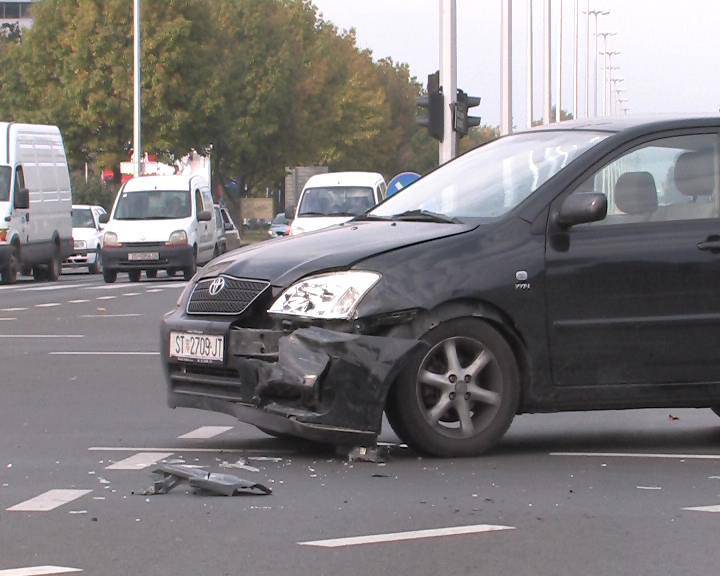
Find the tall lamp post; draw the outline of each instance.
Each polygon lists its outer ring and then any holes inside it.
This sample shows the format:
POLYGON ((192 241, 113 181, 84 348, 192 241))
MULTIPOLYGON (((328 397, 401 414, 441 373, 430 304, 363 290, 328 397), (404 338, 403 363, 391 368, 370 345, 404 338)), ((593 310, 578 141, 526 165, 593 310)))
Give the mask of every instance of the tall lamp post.
POLYGON ((527 32, 527 118, 527 127, 531 129, 533 120, 533 34, 533 0, 527 0, 528 21, 527 32))
MULTIPOLYGON (((603 94, 604 104, 602 113, 607 114, 607 104, 608 82, 608 62, 607 39, 609 36, 613 36, 617 34, 612 32, 603 32, 601 33, 596 33, 596 38, 599 36, 603 38, 603 50, 600 54, 604 56, 604 71, 603 94)), ((597 60, 596 62, 596 79, 597 77, 597 60)), ((597 85, 595 97, 597 98, 597 85)))
POLYGON ((133 8, 134 12, 133 22, 134 26, 134 82, 133 107, 134 111, 133 140, 134 159, 133 168, 134 176, 139 176, 142 172, 142 163, 143 155, 141 137, 141 16, 140 12, 141 8, 141 0, 134 0, 133 8))
POLYGON ((624 78, 618 77, 610 77, 611 88, 611 92, 615 92, 616 99, 611 98, 610 106, 608 112, 609 114, 613 114, 615 111, 615 107, 614 105, 618 94, 624 90, 620 88, 619 89, 618 84, 624 82, 624 78))
POLYGON ((588 17, 587 25, 586 50, 587 67, 586 72, 586 108, 589 117, 590 85, 590 36, 590 31, 589 20, 591 15, 594 19, 595 41, 594 55, 595 53, 594 90, 595 94, 594 99, 594 110, 593 115, 597 117, 597 87, 598 65, 597 57, 598 51, 597 33, 598 29, 598 16, 605 16, 611 13, 609 10, 601 10, 599 9, 589 10, 589 0, 587 13, 588 17))

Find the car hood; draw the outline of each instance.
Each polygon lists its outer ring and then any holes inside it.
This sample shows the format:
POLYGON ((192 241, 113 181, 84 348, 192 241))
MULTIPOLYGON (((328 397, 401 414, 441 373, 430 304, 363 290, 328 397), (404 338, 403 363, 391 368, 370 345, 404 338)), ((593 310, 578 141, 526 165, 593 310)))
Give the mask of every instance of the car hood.
POLYGON ((180 218, 182 219, 154 220, 117 220, 113 219, 107 226, 106 230, 117 234, 119 242, 123 243, 146 242, 167 242, 171 233, 177 230, 183 230, 188 231, 191 218, 180 218))
POLYGON ((325 217, 321 216, 306 217, 300 216, 294 219, 291 226, 293 234, 297 235, 331 227, 343 223, 347 222, 353 218, 349 216, 329 216, 325 217))
POLYGON ((87 242, 97 240, 99 236, 99 232, 94 228, 81 227, 83 228, 72 228, 72 235, 74 240, 82 240, 87 242))
POLYGON ((473 229, 473 225, 418 222, 377 222, 363 221, 349 223, 323 230, 297 236, 283 237, 254 244, 229 253, 213 261, 202 270, 201 276, 214 276, 222 272, 235 277, 267 280, 276 286, 285 287, 305 276, 323 271, 348 268, 369 257, 416 244, 467 232, 473 229))

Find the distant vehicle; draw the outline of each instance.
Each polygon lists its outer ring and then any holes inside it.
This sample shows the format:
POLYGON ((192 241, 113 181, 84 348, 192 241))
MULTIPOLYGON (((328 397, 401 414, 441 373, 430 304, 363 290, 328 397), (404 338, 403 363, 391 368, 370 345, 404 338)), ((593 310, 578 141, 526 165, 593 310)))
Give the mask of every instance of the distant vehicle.
POLYGON ((227 208, 222 205, 218 205, 221 213, 224 231, 227 250, 233 250, 240 247, 242 243, 241 233, 235 224, 227 208))
POLYGON ((102 243, 103 227, 99 219, 101 215, 106 213, 105 209, 96 205, 72 205, 72 232, 74 244, 74 252, 65 260, 64 265, 70 267, 87 267, 90 274, 96 274, 102 271, 102 260, 100 251, 102 243))
POLYGON ((338 172, 314 175, 306 183, 301 193, 297 208, 289 208, 285 213, 288 218, 293 218, 290 234, 294 235, 317 230, 343 223, 366 212, 385 198, 387 187, 381 174, 368 172, 338 172))
POLYGON ((8 123, 0 123, 0 276, 4 284, 14 283, 20 270, 25 274, 32 273, 35 280, 48 279, 55 282, 60 276, 62 262, 73 250, 71 211, 71 193, 69 173, 60 130, 55 126, 8 123))
POLYGON ((273 220, 270 228, 268 232, 271 237, 287 236, 289 233, 292 220, 288 219, 285 213, 278 213, 273 220))
POLYGON ((138 282, 143 270, 148 278, 155 278, 159 270, 165 270, 170 277, 180 270, 188 281, 195 273, 198 264, 203 264, 212 259, 218 248, 214 210, 209 185, 202 176, 140 176, 127 181, 119 191, 110 215, 101 215, 100 223, 107 223, 101 251, 104 279, 108 284, 116 281, 118 272, 127 272, 131 281, 138 282))

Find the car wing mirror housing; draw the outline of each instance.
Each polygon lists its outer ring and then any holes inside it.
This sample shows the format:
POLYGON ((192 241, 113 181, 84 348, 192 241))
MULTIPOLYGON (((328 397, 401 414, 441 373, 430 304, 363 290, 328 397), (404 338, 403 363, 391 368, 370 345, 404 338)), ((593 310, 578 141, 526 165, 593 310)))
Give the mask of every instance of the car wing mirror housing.
POLYGON ((233 231, 233 229, 234 229, 232 224, 228 222, 227 221, 224 225, 224 230, 227 231, 233 231))
POLYGON ((568 196, 564 199, 556 216, 556 223, 562 227, 567 228, 579 224, 594 222, 602 220, 606 217, 608 208, 606 195, 598 193, 575 193, 568 196))
POLYGON ((21 188, 16 191, 14 202, 14 207, 17 209, 29 209, 30 205, 29 198, 29 188, 21 188))
MULTIPOLYGON (((105 213, 104 213, 99 216, 98 220, 101 225, 109 222, 109 214, 105 213)), ((99 227, 102 228, 102 227, 103 226, 99 227)))
POLYGON ((197 220, 201 222, 205 222, 210 221, 212 220, 212 216, 211 212, 207 210, 203 210, 197 214, 197 220))

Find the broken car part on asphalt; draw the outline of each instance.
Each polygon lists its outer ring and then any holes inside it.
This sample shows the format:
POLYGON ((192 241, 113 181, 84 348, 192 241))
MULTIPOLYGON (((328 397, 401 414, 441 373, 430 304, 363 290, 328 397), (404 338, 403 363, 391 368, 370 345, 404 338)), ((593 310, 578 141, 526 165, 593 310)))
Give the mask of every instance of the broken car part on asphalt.
POLYGON ((167 494, 178 485, 184 482, 188 482, 189 486, 198 490, 218 495, 229 496, 235 496, 243 494, 254 495, 268 495, 272 493, 271 489, 259 483, 245 480, 233 475, 218 473, 211 473, 200 469, 174 465, 163 465, 156 468, 151 472, 160 476, 154 483, 152 487, 143 494, 146 495, 154 495, 167 494))

